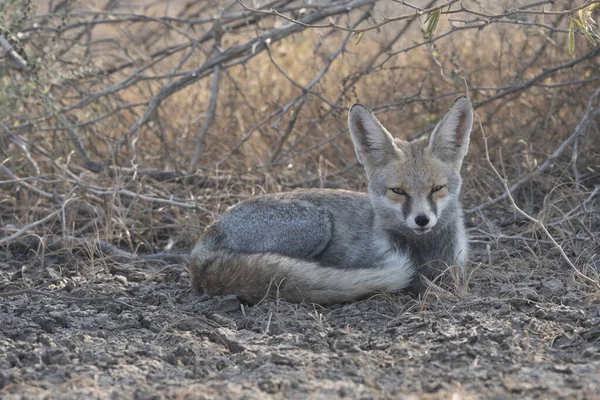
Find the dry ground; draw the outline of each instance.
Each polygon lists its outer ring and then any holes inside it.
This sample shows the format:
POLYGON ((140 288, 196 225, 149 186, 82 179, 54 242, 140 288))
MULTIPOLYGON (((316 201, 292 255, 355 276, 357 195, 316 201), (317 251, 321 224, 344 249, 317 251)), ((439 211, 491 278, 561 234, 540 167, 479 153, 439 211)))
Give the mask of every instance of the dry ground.
MULTIPOLYGON (((155 269, 103 259, 97 260, 83 248, 46 254, 44 266, 38 261, 39 250, 15 246, 2 258, 0 273, 3 290, 0 306, 0 394, 3 399, 32 398, 309 398, 489 398, 599 398, 600 388, 600 311, 598 294, 574 278, 566 266, 551 256, 541 259, 527 242, 509 236, 506 240, 473 240, 473 254, 468 285, 456 285, 463 298, 431 294, 419 299, 401 295, 381 295, 365 301, 326 308, 270 300, 249 308, 232 297, 198 297, 191 292, 185 267, 175 264, 155 269), (20 293, 10 292, 10 288, 26 288, 20 293)), ((523 230, 522 223, 512 212, 495 213, 487 220, 469 219, 472 237, 495 220, 505 232, 523 230)))

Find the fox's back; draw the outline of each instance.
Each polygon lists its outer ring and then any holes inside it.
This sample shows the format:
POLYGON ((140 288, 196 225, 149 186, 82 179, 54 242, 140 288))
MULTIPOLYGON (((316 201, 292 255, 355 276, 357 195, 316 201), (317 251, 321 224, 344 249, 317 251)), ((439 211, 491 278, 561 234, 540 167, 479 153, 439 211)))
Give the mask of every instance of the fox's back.
POLYGON ((206 231, 204 241, 213 243, 213 248, 223 248, 244 253, 263 253, 270 252, 320 262, 334 267, 349 268, 372 267, 376 252, 374 246, 376 239, 373 232, 374 216, 370 201, 366 194, 344 190, 309 189, 261 196, 236 205, 230 209, 212 226, 206 231))

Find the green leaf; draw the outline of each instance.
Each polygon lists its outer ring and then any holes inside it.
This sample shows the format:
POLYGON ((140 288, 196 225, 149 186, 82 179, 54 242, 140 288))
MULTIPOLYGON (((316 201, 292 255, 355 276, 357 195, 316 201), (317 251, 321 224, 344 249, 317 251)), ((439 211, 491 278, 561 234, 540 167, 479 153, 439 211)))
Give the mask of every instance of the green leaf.
POLYGON ((355 43, 355 46, 358 46, 360 43, 363 37, 365 32, 363 31, 362 31, 358 33, 358 37, 355 43))
POLYGON ((425 22, 428 22, 428 24, 425 35, 425 38, 431 38, 436 28, 440 18, 442 11, 441 7, 440 9, 435 10, 428 14, 428 15, 425 22))
POLYGON ((591 36, 590 30, 585 27, 583 23, 579 20, 575 20, 580 29, 588 40, 593 46, 596 46, 596 42, 592 35, 591 36))
POLYGON ((573 55, 575 51, 575 24, 573 19, 571 19, 569 27, 568 44, 568 51, 570 55, 573 55))

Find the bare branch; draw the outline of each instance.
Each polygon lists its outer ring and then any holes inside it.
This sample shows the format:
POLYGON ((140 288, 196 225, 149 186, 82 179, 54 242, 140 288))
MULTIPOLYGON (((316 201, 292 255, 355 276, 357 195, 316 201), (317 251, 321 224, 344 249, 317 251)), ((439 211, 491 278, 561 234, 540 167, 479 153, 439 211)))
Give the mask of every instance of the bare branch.
POLYGON ((219 86, 221 78, 221 66, 216 66, 214 70, 210 101, 204 122, 196 140, 196 144, 194 154, 190 166, 190 170, 192 171, 196 169, 202 151, 205 137, 209 130, 215 116, 219 91, 219 86))
POLYGON ((30 185, 21 179, 10 170, 9 168, 2 164, 0 164, 0 172, 4 173, 5 175, 9 177, 20 186, 38 195, 50 200, 57 202, 63 202, 62 196, 49 193, 31 185, 30 185))
MULTIPOLYGON (((11 235, 4 238, 0 239, 0 245, 5 245, 14 241, 21 237, 29 231, 38 226, 46 223, 60 216, 61 210, 60 208, 49 214, 45 217, 32 223, 26 225, 17 230, 16 232, 11 235)), ((8 230, 5 226, 4 228, 0 228, 0 230, 8 230)))
POLYGON ((0 34, 0 45, 4 50, 7 56, 21 69, 25 71, 29 71, 30 69, 29 65, 28 65, 27 61, 16 52, 8 40, 4 36, 0 34))
POLYGON ((588 129, 595 119, 600 116, 600 104, 594 105, 595 100, 600 96, 600 89, 597 89, 591 97, 588 102, 586 111, 583 117, 577 125, 571 135, 565 140, 559 146, 536 170, 524 177, 509 187, 505 193, 483 204, 468 210, 468 212, 479 212, 507 198, 523 185, 529 182, 534 178, 540 175, 549 168, 558 157, 564 152, 567 147, 579 138, 587 133, 588 129))
MULTIPOLYGON (((536 10, 518 9, 514 11, 501 14, 487 14, 475 11, 464 6, 457 0, 448 0, 443 4, 424 9, 413 6, 404 1, 401 4, 409 6, 415 10, 414 13, 402 15, 394 17, 383 17, 382 22, 362 29, 346 27, 336 24, 331 21, 327 24, 318 25, 309 23, 289 17, 281 12, 274 9, 267 11, 252 8, 247 6, 240 0, 238 0, 241 6, 246 10, 259 14, 273 15, 306 28, 315 28, 319 29, 328 28, 333 28, 347 32, 360 33, 378 29, 388 24, 395 22, 423 16, 438 10, 442 10, 447 7, 448 11, 441 11, 442 15, 461 13, 471 14, 491 20, 496 20, 502 18, 508 18, 517 15, 525 14, 538 15, 552 15, 557 16, 570 15, 590 6, 597 2, 596 0, 589 1, 577 7, 563 11, 556 11, 536 10), (457 3, 460 4, 460 8, 455 10, 450 10, 451 6, 457 3)), ((352 2, 348 7, 354 8, 352 2)))
MULTIPOLYGON (((490 159, 487 137, 484 131, 483 125, 480 118, 477 119, 482 133, 484 143, 486 160, 496 176, 502 183, 505 190, 506 199, 508 198, 513 209, 517 211, 521 216, 534 223, 540 228, 560 253, 562 257, 576 274, 578 276, 584 280, 593 284, 600 290, 600 281, 591 278, 584 274, 575 266, 562 247, 555 239, 542 222, 522 210, 516 203, 511 193, 511 189, 508 185, 508 180, 499 172, 490 159)), ((592 104, 595 99, 600 93, 600 89, 598 89, 590 99, 588 103, 588 110, 585 117, 578 126, 587 126, 589 123, 586 117, 588 117, 590 113, 600 113, 600 107, 596 107, 594 111, 590 111, 592 108, 592 104)), ((579 136, 582 132, 575 129, 579 136)))

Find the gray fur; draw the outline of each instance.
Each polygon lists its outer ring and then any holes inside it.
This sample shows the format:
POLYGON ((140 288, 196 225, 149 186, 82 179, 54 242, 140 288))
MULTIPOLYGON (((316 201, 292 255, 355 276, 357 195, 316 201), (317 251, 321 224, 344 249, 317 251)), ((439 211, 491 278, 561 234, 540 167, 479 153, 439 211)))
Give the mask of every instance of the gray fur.
POLYGON ((209 228, 207 232, 212 239, 212 251, 225 250, 249 253, 264 253, 269 252, 291 257, 297 257, 316 262, 335 268, 372 268, 382 256, 376 255, 374 243, 379 236, 374 233, 374 214, 368 198, 365 194, 347 191, 311 189, 263 196, 235 206, 222 216, 221 220, 209 228))
POLYGON ((392 139, 372 113, 362 106, 351 108, 349 123, 359 159, 368 166, 369 186, 367 194, 341 190, 312 189, 262 196, 237 205, 224 214, 219 221, 208 228, 192 252, 194 261, 190 269, 194 285, 198 290, 214 294, 235 293, 249 301, 257 301, 276 284, 279 296, 292 301, 310 301, 322 303, 351 300, 378 291, 398 290, 410 286, 419 290, 417 277, 422 274, 432 279, 449 266, 464 263, 467 251, 462 209, 458 198, 461 187, 460 166, 468 140, 472 118, 469 101, 459 99, 434 131, 443 138, 440 142, 421 140, 409 143, 392 139), (432 222, 425 233, 420 233, 411 222, 415 209, 430 210, 432 222), (404 198, 390 194, 390 190, 400 186, 408 192, 404 198), (432 188, 439 184, 444 186, 444 195, 437 198, 432 188), (458 143, 451 140, 458 140, 460 149, 452 154, 448 143, 458 143), (431 143, 445 143, 444 152, 439 153, 431 143))
POLYGON ((312 203, 303 200, 280 198, 273 196, 264 196, 246 202, 233 208, 220 219, 217 228, 223 241, 223 247, 236 252, 257 253, 265 253, 270 252, 298 258, 309 258, 321 252, 330 240, 332 235, 332 224, 329 212, 324 207, 315 207, 312 203), (281 235, 281 226, 286 226, 286 235, 281 235))
POLYGON ((429 145, 433 153, 443 161, 457 164, 459 169, 463 158, 467 154, 471 129, 473 121, 473 115, 471 106, 466 97, 461 97, 456 100, 449 111, 438 124, 433 132, 432 132, 429 145))
POLYGON ((368 177, 371 177, 373 171, 380 167, 385 165, 397 157, 397 150, 394 139, 391 135, 376 118, 372 112, 360 104, 356 104, 351 107, 349 117, 349 129, 355 148, 357 158, 364 167, 368 177))

